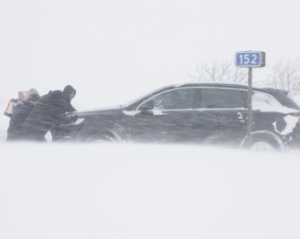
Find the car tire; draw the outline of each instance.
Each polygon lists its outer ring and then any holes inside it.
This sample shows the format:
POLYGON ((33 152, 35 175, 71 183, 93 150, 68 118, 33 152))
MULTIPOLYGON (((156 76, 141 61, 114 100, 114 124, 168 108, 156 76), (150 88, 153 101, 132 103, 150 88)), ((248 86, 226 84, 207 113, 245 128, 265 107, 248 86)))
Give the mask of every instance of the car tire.
MULTIPOLYGON (((285 145, 279 136, 271 132, 267 131, 257 131, 252 133, 252 143, 250 149, 250 150, 255 151, 265 151, 282 152, 286 151, 286 149, 285 145)), ((247 135, 243 140, 240 146, 240 148, 247 149, 245 148, 249 149, 247 137, 247 135)))
POLYGON ((251 150, 254 151, 280 151, 278 145, 278 144, 274 139, 266 138, 259 138, 255 137, 252 141, 251 150))

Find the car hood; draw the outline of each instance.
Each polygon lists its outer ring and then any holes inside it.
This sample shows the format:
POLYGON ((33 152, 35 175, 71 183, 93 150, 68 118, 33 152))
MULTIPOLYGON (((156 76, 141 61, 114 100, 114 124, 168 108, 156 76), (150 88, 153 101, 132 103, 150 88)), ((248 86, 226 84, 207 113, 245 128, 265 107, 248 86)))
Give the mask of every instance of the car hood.
POLYGON ((82 110, 74 112, 74 113, 80 117, 90 116, 90 115, 107 114, 116 113, 121 112, 125 110, 123 106, 110 106, 112 107, 98 108, 87 110, 82 110))

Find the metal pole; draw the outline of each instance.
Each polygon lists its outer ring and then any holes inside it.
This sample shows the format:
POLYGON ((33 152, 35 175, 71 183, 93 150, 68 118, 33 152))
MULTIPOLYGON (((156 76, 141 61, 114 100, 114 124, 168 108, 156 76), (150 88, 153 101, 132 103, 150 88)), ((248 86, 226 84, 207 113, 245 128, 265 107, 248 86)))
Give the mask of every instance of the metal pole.
POLYGON ((252 143, 252 123, 253 119, 252 106, 252 69, 250 66, 248 69, 248 92, 247 97, 248 113, 247 132, 248 146, 251 147, 252 143))

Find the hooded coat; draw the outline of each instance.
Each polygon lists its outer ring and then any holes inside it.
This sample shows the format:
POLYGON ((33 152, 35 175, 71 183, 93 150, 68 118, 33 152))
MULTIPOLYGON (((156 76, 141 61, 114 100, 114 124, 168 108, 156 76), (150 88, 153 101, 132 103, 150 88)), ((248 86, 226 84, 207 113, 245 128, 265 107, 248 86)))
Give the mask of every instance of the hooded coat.
POLYGON ((14 111, 12 115, 10 120, 9 125, 7 132, 7 141, 14 141, 22 139, 23 133, 23 126, 26 120, 33 108, 40 98, 40 94, 36 90, 32 88, 27 92, 26 96, 25 101, 18 101, 15 107, 14 106, 14 111))
POLYGON ((69 123, 73 121, 73 119, 65 116, 65 103, 62 91, 57 90, 49 92, 48 96, 40 100, 36 105, 29 115, 24 124, 23 129, 23 135, 24 139, 29 140, 37 141, 41 142, 46 141, 45 136, 48 131, 53 129, 56 126, 60 124, 65 124, 69 123))
POLYGON ((68 112, 73 112, 77 110, 72 106, 71 101, 70 94, 74 94, 75 97, 76 94, 76 90, 70 85, 68 85, 64 88, 63 93, 63 97, 65 101, 65 111, 68 112))

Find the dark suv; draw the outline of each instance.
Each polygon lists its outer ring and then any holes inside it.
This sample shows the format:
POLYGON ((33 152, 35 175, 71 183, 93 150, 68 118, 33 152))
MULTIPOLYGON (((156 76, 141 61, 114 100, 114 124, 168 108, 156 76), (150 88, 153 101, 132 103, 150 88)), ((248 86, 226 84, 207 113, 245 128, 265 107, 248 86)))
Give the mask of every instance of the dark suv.
MULTIPOLYGON (((190 83, 188 84, 176 85, 163 88, 147 95, 129 104, 115 108, 82 112, 76 112, 78 118, 77 123, 59 128, 54 132, 54 140, 68 140, 89 142, 94 141, 121 141, 171 143, 187 143, 218 144, 244 147, 247 131, 247 86, 238 84, 210 83, 190 83)), ((259 146, 282 149, 288 146, 299 147, 300 128, 299 115, 300 107, 291 99, 287 96, 287 92, 271 88, 253 88, 252 104, 253 108, 253 130, 252 137, 253 147, 259 146)))

